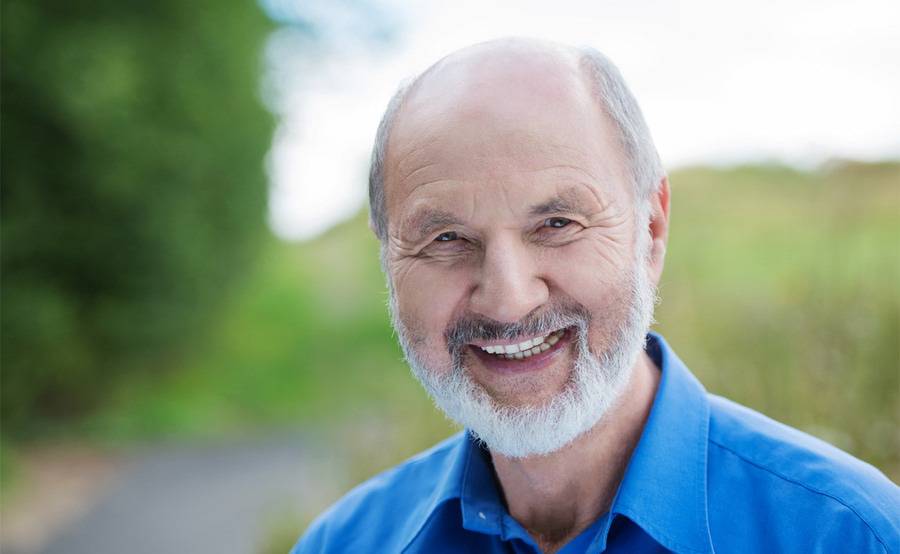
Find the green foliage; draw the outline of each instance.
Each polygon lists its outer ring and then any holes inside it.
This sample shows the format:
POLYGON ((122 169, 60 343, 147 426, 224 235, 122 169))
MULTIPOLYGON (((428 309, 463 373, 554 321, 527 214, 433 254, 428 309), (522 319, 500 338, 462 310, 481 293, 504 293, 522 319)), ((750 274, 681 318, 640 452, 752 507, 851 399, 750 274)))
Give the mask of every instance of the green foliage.
POLYGON ((105 398, 117 377, 133 371, 155 372, 173 364, 183 350, 200 338, 235 281, 243 278, 264 233, 266 190, 262 164, 273 122, 258 100, 260 46, 270 26, 253 2, 232 2, 164 0, 150 3, 97 0, 80 2, 8 0, 2 4, 2 145, 2 412, 4 431, 23 435, 43 422, 78 414, 105 398))

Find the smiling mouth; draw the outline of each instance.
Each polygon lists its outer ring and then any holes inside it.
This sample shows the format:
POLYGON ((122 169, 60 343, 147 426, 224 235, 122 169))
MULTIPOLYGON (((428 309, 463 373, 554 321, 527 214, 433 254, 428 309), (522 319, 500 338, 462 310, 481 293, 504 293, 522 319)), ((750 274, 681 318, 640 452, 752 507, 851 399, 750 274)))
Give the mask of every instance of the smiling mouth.
POLYGON ((515 360, 523 360, 551 349, 562 338, 567 329, 561 329, 544 336, 537 337, 513 344, 495 344, 472 346, 498 359, 515 360))

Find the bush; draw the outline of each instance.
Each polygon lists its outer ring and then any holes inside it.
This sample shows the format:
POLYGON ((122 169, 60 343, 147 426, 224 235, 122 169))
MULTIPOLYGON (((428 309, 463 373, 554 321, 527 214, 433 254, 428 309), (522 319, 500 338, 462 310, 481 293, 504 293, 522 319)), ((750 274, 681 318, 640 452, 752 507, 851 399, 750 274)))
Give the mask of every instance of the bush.
POLYGON ((2 128, 2 414, 5 432, 23 434, 40 422, 84 412, 102 398, 120 373, 152 370, 200 336, 215 314, 214 308, 246 268, 264 233, 266 190, 262 161, 271 135, 272 118, 258 100, 260 48, 270 25, 253 2, 217 2, 210 0, 142 2, 85 1, 81 2, 8 0, 2 5, 2 128))

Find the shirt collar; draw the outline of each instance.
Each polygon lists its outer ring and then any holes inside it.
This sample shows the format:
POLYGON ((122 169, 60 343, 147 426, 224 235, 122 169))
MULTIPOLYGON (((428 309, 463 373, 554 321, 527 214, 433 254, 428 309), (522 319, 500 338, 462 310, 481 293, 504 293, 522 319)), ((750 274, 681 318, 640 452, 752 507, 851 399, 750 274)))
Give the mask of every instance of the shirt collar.
POLYGON ((458 434, 447 440, 453 445, 436 473, 439 477, 435 485, 433 494, 423 503, 422 507, 409 517, 410 524, 405 532, 407 538, 401 551, 406 552, 445 503, 455 500, 459 500, 462 513, 463 527, 468 530, 489 534, 503 535, 503 525, 501 521, 505 512, 488 453, 478 441, 468 431, 458 434))
POLYGON ((703 553, 712 552, 707 513, 707 463, 709 416, 709 406, 705 390, 661 336, 651 332, 648 336, 646 351, 661 370, 661 378, 649 417, 630 461, 611 510, 613 514, 629 518, 662 545, 673 551, 703 553))
POLYGON ((500 489, 497 483, 489 453, 483 446, 467 432, 465 437, 466 461, 467 461, 462 483, 460 500, 464 529, 490 534, 503 535, 503 527, 502 520, 506 510, 501 499, 500 489))
MULTIPOLYGON (((625 516, 639 526, 663 546, 677 552, 712 553, 707 514, 707 447, 709 420, 709 405, 703 388, 660 335, 649 333, 646 350, 662 373, 651 411, 610 510, 614 516, 625 516)), ((454 452, 448 458, 442 475, 427 506, 411 529, 409 544, 413 541, 440 505, 449 500, 459 499, 463 525, 468 530, 505 537, 507 529, 503 522, 505 511, 488 454, 468 432, 455 438, 454 452)), ((598 538, 604 549, 607 535, 614 518, 610 516, 598 538)))

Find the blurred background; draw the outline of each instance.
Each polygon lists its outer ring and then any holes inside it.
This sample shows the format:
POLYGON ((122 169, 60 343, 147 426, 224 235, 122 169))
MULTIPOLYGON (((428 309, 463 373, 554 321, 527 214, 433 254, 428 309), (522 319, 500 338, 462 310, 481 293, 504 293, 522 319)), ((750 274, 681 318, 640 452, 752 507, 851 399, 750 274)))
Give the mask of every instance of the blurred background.
POLYGON ((371 0, 158 1, 152 2, 5 0, 2 5, 2 334, 0 398, 0 546, 3 552, 286 552, 314 516, 351 486, 454 432, 408 373, 389 326, 375 240, 366 229, 365 180, 369 150, 381 112, 397 83, 465 44, 521 33, 597 47, 616 61, 642 105, 673 184, 672 231, 656 326, 709 389, 839 445, 900 481, 900 73, 900 6, 888 0, 756 2, 738 6, 709 0, 578 2, 378 2, 371 0))

